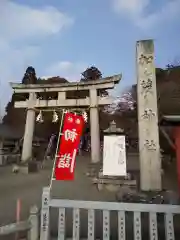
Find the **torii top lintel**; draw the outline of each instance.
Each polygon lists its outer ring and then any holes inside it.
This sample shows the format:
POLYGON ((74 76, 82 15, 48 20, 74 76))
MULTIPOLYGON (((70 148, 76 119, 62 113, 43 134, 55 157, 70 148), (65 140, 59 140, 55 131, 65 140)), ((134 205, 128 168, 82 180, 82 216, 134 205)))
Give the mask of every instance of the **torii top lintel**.
POLYGON ((28 84, 14 83, 10 83, 11 87, 12 87, 15 93, 19 93, 38 92, 56 92, 54 91, 60 92, 77 90, 104 89, 111 89, 115 87, 115 84, 118 84, 120 81, 122 77, 121 73, 120 75, 116 75, 108 77, 93 81, 75 82, 66 83, 40 84, 28 84))

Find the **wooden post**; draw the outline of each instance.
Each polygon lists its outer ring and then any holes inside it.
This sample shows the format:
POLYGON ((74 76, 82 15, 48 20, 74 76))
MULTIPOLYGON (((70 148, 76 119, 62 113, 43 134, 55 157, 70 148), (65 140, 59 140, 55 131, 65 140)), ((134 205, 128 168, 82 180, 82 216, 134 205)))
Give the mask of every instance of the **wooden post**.
POLYGON ((154 47, 153 40, 145 40, 137 42, 136 50, 137 72, 137 88, 138 108, 139 142, 140 168, 140 180, 141 190, 147 191, 154 190, 161 190, 161 163, 159 141, 158 117, 157 104, 156 79, 154 61, 154 47))
POLYGON ((49 208, 50 192, 50 188, 48 187, 44 187, 46 188, 43 188, 42 200, 41 217, 40 235, 40 240, 48 240, 49 238, 49 208))
POLYGON ((176 152, 176 157, 177 171, 178 185, 178 189, 179 195, 180 197, 180 128, 179 126, 175 128, 174 133, 175 140, 176 152))
POLYGON ((30 215, 29 220, 31 224, 31 228, 29 234, 28 240, 38 240, 39 238, 39 211, 37 207, 38 206, 35 206, 31 207, 30 211, 30 215))
MULTIPOLYGON (((21 214, 21 200, 19 199, 17 199, 16 206, 16 223, 20 222, 21 214)), ((19 234, 18 231, 15 235, 15 240, 17 240, 19 238, 19 234)))

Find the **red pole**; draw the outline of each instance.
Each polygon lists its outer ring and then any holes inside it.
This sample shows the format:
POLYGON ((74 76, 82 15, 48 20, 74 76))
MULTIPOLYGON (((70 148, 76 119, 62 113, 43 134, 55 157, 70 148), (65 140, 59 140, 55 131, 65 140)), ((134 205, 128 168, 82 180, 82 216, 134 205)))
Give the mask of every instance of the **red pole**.
MULTIPOLYGON (((21 200, 19 199, 17 199, 16 206, 16 222, 19 222, 20 221, 21 209, 21 200)), ((19 233, 16 233, 15 238, 15 240, 17 240, 19 236, 19 233)))
POLYGON ((180 126, 176 127, 175 126, 174 133, 175 140, 176 152, 176 157, 177 171, 178 185, 178 189, 179 195, 180 197, 180 126))

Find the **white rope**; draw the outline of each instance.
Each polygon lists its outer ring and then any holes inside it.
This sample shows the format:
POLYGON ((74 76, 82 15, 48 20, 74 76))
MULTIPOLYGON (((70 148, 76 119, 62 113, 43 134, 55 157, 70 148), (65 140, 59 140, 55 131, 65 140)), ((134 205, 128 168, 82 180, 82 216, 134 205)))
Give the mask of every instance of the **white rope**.
POLYGON ((61 112, 65 111, 72 112, 73 113, 77 111, 82 112, 86 111, 90 109, 90 107, 86 107, 88 108, 78 108, 64 109, 59 108, 47 109, 42 109, 32 108, 28 108, 27 110, 31 109, 35 111, 36 112, 55 112, 53 111, 57 112, 61 112))

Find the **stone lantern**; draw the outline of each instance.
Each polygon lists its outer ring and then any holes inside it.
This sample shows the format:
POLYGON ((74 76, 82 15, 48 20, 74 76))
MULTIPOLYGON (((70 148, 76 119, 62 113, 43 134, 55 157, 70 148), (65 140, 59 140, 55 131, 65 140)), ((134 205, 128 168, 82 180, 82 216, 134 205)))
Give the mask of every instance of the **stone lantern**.
POLYGON ((107 127, 107 129, 103 131, 105 135, 120 135, 124 134, 124 129, 118 128, 116 127, 116 123, 114 120, 110 122, 109 127, 108 129, 107 127))

